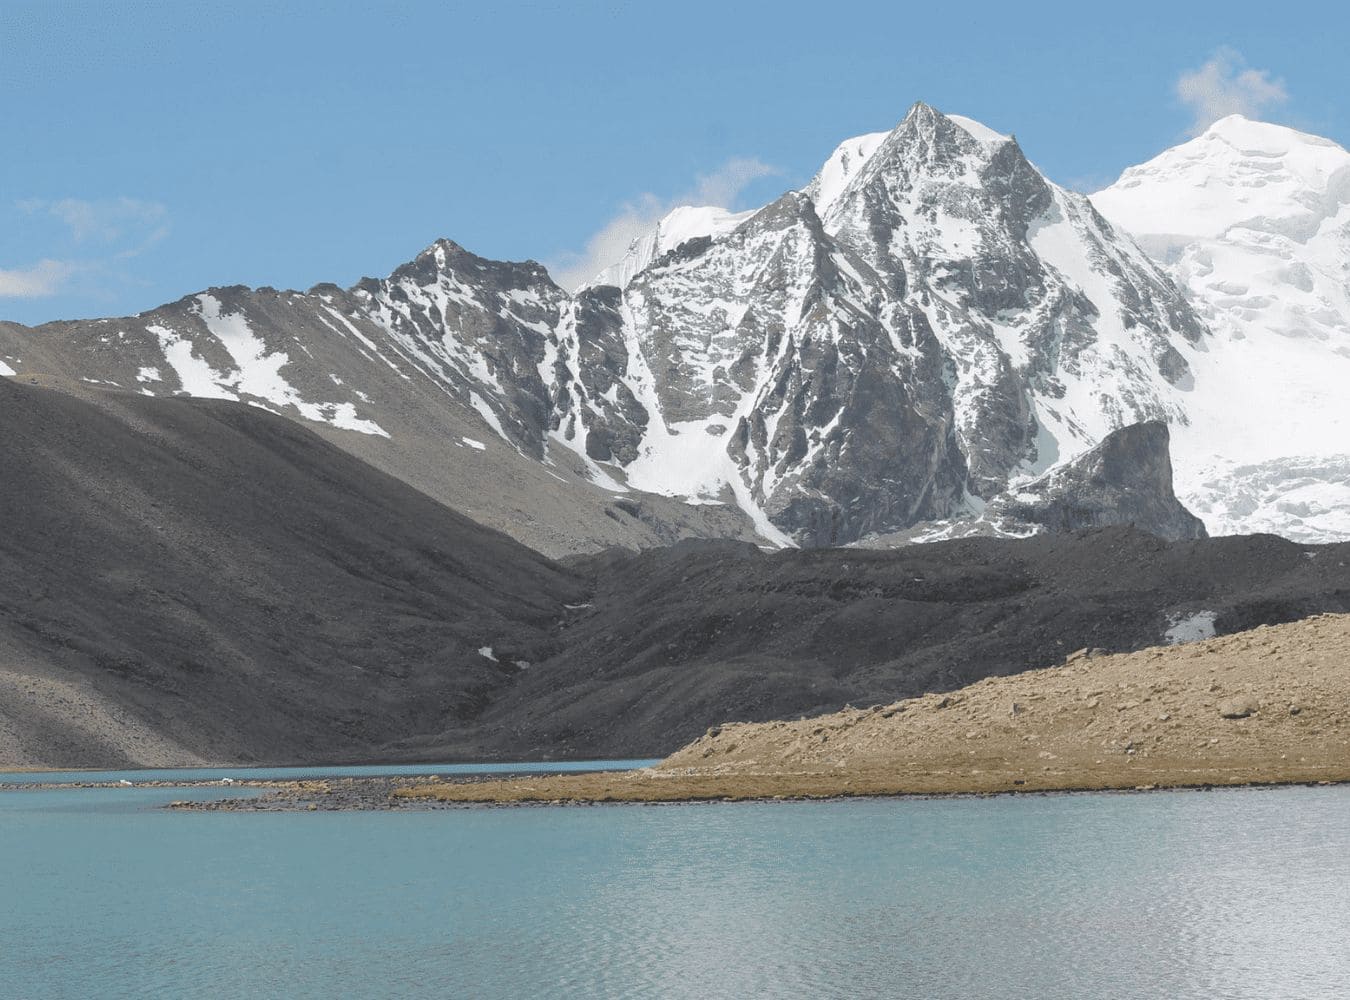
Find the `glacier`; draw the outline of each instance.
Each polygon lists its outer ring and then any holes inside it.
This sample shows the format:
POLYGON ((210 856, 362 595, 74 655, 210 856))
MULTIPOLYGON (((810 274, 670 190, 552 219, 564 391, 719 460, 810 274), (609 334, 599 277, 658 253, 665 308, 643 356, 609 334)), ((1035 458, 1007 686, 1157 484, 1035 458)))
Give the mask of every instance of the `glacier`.
POLYGON ((1195 388, 1186 401, 1187 422, 1173 434, 1179 495, 1219 533, 1271 531, 1301 540, 1350 540, 1350 153, 1330 140, 1235 115, 1220 120, 1198 137, 1124 172, 1114 184, 1090 197, 1103 214, 1129 232, 1173 277, 1212 332, 1205 349, 1188 359, 1195 370, 1195 388))

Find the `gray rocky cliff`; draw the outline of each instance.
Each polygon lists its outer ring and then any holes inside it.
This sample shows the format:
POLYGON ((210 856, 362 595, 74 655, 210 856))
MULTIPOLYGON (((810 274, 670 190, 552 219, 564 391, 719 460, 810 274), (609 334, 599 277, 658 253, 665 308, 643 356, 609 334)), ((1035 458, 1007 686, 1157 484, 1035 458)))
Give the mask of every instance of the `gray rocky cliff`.
POLYGON ((1110 526, 1133 526, 1168 540, 1207 538, 1205 525, 1178 500, 1174 492, 1168 427, 1158 420, 1126 426, 1108 435, 1098 446, 1063 466, 991 503, 989 513, 1059 533, 1110 526))

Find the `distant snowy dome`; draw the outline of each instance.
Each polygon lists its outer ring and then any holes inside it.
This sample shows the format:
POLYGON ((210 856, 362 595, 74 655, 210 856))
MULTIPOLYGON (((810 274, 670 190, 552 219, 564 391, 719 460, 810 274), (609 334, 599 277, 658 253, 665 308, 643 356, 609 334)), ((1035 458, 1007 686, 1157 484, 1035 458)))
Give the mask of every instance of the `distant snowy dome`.
POLYGON ((734 212, 715 206, 679 206, 664 216, 650 232, 634 240, 621 260, 604 269, 583 287, 609 285, 625 288, 633 277, 665 254, 691 239, 721 236, 733 230, 743 221, 753 215, 754 211, 734 212))
POLYGON ((1332 141, 1282 126, 1249 120, 1237 114, 1220 119, 1199 137, 1164 152, 1148 162, 1127 169, 1113 185, 1091 197, 1100 211, 1140 238, 1147 250, 1163 257, 1196 238, 1220 236, 1237 226, 1306 241, 1321 224, 1350 200, 1350 153, 1332 141))

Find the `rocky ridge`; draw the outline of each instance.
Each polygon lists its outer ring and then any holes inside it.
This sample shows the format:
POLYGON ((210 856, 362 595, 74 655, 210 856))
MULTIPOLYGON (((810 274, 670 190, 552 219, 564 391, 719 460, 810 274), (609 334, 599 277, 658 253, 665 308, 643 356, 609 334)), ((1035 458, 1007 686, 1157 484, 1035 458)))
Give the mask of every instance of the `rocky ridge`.
POLYGON ((1121 651, 1350 608, 1350 554, 1345 546, 1302 546, 1270 536, 1174 541, 1122 526, 1021 539, 969 538, 880 552, 845 548, 766 552, 747 542, 696 539, 640 552, 612 549, 559 564, 451 510, 328 443, 300 424, 231 400, 164 399, 73 384, 50 389, 27 378, 1 381, 0 506, 8 529, 0 533, 0 761, 14 766, 92 766, 633 757, 668 752, 721 721, 783 718, 955 688, 978 678, 1037 667, 1051 654, 1085 646, 1121 651))

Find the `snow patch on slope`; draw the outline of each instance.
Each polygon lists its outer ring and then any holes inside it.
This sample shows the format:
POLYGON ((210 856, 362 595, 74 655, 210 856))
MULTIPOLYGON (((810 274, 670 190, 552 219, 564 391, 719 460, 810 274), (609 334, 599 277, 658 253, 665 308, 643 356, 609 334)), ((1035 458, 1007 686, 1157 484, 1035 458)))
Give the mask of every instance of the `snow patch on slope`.
MULTIPOLYGON (((729 488, 739 508, 749 516, 757 532, 771 543, 780 547, 794 547, 792 539, 772 523, 743 479, 741 470, 726 448, 725 427, 735 427, 738 417, 715 414, 705 419, 668 423, 633 315, 633 306, 629 303, 624 329, 629 362, 623 380, 650 418, 637 458, 623 468, 629 485, 638 490, 677 497, 696 503, 717 500, 729 488)), ((753 399, 747 394, 737 406, 737 414, 749 411, 753 399)), ((643 298, 639 295, 636 299, 640 309, 643 298)))
POLYGON ((1165 644, 1172 645, 1201 641, 1216 637, 1217 612, 1205 610, 1186 615, 1176 615, 1169 618, 1169 627, 1164 636, 1165 644))
POLYGON ((164 325, 148 325, 147 330, 158 339, 164 358, 176 375, 182 392, 192 397, 238 400, 237 394, 223 387, 228 377, 212 369, 209 364, 195 353, 192 341, 164 325))
POLYGON ((228 352, 236 367, 226 382, 234 392, 264 400, 282 408, 293 407, 306 419, 366 434, 388 437, 387 433, 375 423, 358 417, 352 403, 310 403, 281 375, 281 368, 289 363, 289 356, 279 351, 269 353, 265 343, 254 334, 243 313, 225 313, 219 300, 207 292, 197 296, 198 312, 208 330, 228 352))

